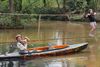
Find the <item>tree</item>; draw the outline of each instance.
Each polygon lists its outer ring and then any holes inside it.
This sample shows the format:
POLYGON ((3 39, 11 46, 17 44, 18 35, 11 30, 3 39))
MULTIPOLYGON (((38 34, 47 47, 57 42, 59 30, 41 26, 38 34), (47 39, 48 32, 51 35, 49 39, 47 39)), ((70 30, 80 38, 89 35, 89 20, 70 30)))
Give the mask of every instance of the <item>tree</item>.
POLYGON ((46 0, 43 0, 44 7, 48 6, 47 5, 46 0))
POLYGON ((67 3, 68 6, 70 10, 76 12, 80 13, 80 12, 84 11, 87 5, 87 4, 86 0, 69 0, 67 3))
POLYGON ((63 9, 64 13, 67 11, 66 6, 66 0, 63 0, 63 9))
POLYGON ((14 0, 9 0, 9 10, 11 13, 14 12, 14 0))
POLYGON ((95 10, 99 9, 97 8, 99 4, 99 0, 86 0, 87 2, 87 7, 88 9, 91 8, 95 10))
POLYGON ((58 0, 56 0, 59 10, 60 8, 60 4, 58 0))
POLYGON ((14 0, 14 4, 15 8, 14 6, 16 12, 20 12, 22 9, 22 0, 14 0))
MULTIPOLYGON (((19 13, 22 9, 22 0, 9 0, 9 11, 12 13, 18 12, 19 13)), ((18 15, 14 15, 12 16, 11 14, 11 19, 12 25, 16 27, 21 25, 20 21, 20 17, 18 15)))

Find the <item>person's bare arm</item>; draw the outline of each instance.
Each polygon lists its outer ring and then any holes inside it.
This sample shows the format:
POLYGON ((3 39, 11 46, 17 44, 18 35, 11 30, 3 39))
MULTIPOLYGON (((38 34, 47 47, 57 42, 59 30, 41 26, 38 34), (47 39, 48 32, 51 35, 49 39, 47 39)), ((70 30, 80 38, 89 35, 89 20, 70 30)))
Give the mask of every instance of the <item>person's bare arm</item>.
POLYGON ((90 15, 90 14, 89 13, 84 16, 87 17, 90 15))
POLYGON ((96 15, 96 12, 94 12, 94 15, 96 15))

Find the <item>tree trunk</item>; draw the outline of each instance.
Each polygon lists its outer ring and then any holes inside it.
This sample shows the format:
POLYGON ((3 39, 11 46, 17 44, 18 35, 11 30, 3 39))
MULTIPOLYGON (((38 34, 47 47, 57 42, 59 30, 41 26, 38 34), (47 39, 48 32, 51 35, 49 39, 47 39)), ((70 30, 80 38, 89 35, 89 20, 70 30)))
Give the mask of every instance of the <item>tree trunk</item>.
MULTIPOLYGON (((1 5, 1 0, 0 1, 0 7, 1 5)), ((1 10, 0 9, 0 11, 1 11, 1 10)))
POLYGON ((66 2, 66 0, 63 0, 63 8, 65 8, 66 2))
MULTIPOLYGON (((22 9, 22 0, 14 0, 15 12, 20 13, 22 9)), ((20 22, 20 16, 18 15, 16 15, 14 16, 15 26, 17 26, 21 25, 20 22), (19 22, 19 23, 18 24, 18 22, 19 22)))
POLYGON ((60 5, 58 0, 56 0, 59 10, 60 9, 60 5))
POLYGON ((14 11, 14 0, 9 0, 9 10, 12 14, 14 11))
MULTIPOLYGON (((19 13, 22 9, 22 0, 9 0, 9 9, 10 13, 18 12, 19 13)), ((11 18, 13 27, 21 26, 20 21, 20 17, 17 15, 11 15, 11 18)))
POLYGON ((66 0, 63 0, 63 12, 66 13, 66 0))
POLYGON ((47 5, 46 0, 43 0, 44 7, 48 6, 47 5))

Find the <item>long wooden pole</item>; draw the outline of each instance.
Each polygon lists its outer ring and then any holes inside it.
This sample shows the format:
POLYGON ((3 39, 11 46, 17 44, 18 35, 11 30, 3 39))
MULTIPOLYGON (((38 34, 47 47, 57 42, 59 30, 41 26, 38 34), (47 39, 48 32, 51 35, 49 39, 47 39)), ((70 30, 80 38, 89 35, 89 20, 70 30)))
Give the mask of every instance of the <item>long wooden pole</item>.
POLYGON ((41 15, 39 15, 38 24, 38 39, 40 39, 40 30, 41 26, 40 28, 41 25, 41 21, 40 23, 41 19, 41 15))

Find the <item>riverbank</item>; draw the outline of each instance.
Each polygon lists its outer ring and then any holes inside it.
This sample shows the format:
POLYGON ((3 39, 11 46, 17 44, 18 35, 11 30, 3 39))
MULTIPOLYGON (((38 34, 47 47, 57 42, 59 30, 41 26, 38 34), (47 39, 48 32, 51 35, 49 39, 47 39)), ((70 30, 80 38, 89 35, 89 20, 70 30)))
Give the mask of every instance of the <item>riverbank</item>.
MULTIPOLYGON (((48 23, 50 22, 47 21, 52 21, 50 23, 53 22, 54 23, 58 21, 60 21, 62 23, 63 22, 67 23, 68 22, 73 22, 77 23, 82 22, 80 23, 84 22, 88 22, 88 19, 84 18, 83 15, 84 14, 77 14, 65 15, 61 15, 60 17, 59 13, 56 17, 56 15, 49 15, 51 16, 47 15, 49 16, 43 15, 44 16, 40 15, 37 15, 36 13, 36 16, 31 16, 27 15, 23 16, 25 15, 21 16, 20 15, 16 16, 12 16, 14 17, 12 19, 11 16, 7 16, 1 15, 0 19, 1 17, 0 22, 0 29, 19 29, 30 28, 34 28, 36 26, 40 26, 38 25, 43 23, 41 22, 45 22, 44 21, 48 23)), ((99 23, 100 21, 99 17, 100 19, 100 13, 98 12, 96 16, 97 23, 99 23)))

